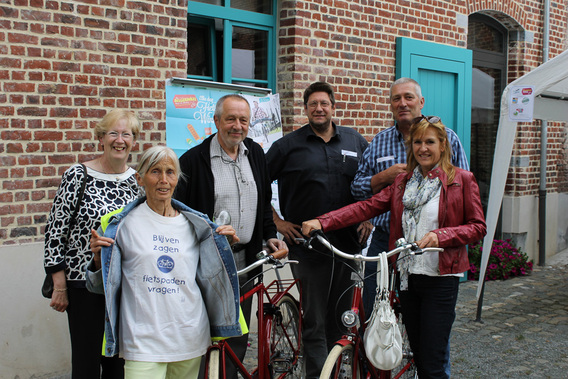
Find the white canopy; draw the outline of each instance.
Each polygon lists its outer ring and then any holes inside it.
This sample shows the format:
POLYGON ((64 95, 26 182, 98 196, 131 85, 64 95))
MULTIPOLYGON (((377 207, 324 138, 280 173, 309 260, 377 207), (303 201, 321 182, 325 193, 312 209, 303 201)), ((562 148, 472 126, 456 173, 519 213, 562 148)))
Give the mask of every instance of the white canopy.
POLYGON ((517 122, 509 120, 509 92, 513 86, 533 86, 535 95, 534 110, 534 119, 560 121, 568 121, 568 50, 559 55, 509 84, 505 89, 502 96, 499 124, 496 141, 494 157, 486 219, 487 227, 487 233, 483 243, 483 250, 477 296, 479 300, 488 260, 503 197, 517 126, 517 122))

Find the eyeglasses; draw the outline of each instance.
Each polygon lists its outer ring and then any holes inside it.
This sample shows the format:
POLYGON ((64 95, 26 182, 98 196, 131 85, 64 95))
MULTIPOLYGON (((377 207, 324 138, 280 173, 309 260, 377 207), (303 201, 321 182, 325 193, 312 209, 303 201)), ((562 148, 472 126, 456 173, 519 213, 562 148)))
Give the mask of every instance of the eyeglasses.
POLYGON ((327 101, 323 101, 319 102, 317 101, 313 101, 307 104, 309 108, 315 109, 319 105, 323 108, 327 108, 331 106, 331 103, 327 101))
POLYGON ((423 118, 424 119, 431 124, 433 124, 437 123, 441 121, 440 117, 436 116, 426 116, 422 115, 413 119, 412 124, 416 124, 420 122, 423 118))
POLYGON ((113 131, 104 133, 112 139, 117 139, 119 135, 125 140, 129 140, 133 138, 133 134, 125 132, 124 133, 120 133, 113 131))

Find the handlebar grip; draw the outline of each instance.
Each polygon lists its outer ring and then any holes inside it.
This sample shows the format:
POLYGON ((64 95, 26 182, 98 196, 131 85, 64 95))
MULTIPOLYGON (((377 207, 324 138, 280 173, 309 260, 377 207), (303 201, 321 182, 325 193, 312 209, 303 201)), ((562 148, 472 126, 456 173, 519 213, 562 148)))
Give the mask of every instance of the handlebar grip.
POLYGON ((285 249, 280 249, 282 250, 278 250, 270 254, 274 259, 280 259, 284 258, 288 255, 288 251, 285 249))
POLYGON ((311 231, 310 232, 310 237, 315 237, 319 235, 323 236, 324 235, 323 230, 319 229, 315 229, 311 231))

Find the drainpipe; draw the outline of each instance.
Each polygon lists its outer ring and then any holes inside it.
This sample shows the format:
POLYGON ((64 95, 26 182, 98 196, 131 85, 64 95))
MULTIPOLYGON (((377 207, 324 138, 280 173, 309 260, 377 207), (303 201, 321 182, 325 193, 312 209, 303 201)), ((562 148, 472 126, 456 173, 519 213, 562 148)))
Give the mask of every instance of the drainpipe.
MULTIPOLYGON (((547 192, 546 188, 547 158, 547 121, 542 119, 541 128, 541 139, 540 162, 540 174, 539 197, 539 266, 544 266, 546 259, 546 200, 547 192)), ((543 63, 548 62, 549 52, 549 29, 550 5, 549 0, 544 0, 544 7, 543 34, 543 63)))

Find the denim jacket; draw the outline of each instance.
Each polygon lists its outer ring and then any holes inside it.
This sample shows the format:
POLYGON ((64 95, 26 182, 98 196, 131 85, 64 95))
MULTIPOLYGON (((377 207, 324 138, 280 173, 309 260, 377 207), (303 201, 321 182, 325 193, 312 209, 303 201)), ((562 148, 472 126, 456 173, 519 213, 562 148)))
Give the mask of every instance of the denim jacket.
MULTIPOLYGON (((172 205, 183 214, 193 226, 199 241, 199 256, 200 261, 197 269, 196 280, 202 294, 206 307, 210 324, 212 337, 231 337, 243 335, 239 323, 239 288, 236 268, 231 248, 225 236, 217 234, 215 230, 217 226, 209 220, 207 216, 192 209, 177 201, 172 198, 172 205)), ((115 356, 118 352, 118 323, 119 319, 122 275, 121 270, 122 252, 116 243, 108 247, 103 247, 101 253, 101 269, 96 272, 93 260, 89 264, 86 271, 86 284, 89 291, 104 294, 106 305, 105 330, 106 345, 105 356, 115 356)), ((141 198, 129 204, 121 210, 117 211, 110 216, 108 225, 104 231, 104 236, 115 239, 120 225, 126 216, 135 208, 147 199, 141 198)))

